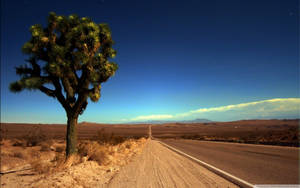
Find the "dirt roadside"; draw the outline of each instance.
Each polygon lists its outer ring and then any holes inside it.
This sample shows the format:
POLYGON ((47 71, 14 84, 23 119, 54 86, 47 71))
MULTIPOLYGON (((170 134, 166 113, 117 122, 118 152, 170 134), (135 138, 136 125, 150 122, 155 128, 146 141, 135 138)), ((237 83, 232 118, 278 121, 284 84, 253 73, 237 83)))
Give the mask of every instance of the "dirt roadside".
POLYGON ((108 185, 108 187, 120 187, 124 188, 141 187, 149 187, 153 188, 168 187, 226 187, 237 187, 237 186, 220 177, 197 164, 182 156, 176 153, 171 151, 160 144, 156 141, 152 140, 149 140, 144 148, 142 154, 137 157, 134 161, 126 166, 112 179, 108 185))
POLYGON ((66 187, 78 188, 101 187, 125 188, 144 187, 158 188, 163 187, 212 187, 227 188, 238 187, 186 158, 166 148, 156 141, 148 139, 146 142, 146 141, 138 143, 125 153, 121 156, 122 153, 117 152, 112 156, 112 162, 106 166, 99 165, 94 161, 88 161, 81 163, 63 171, 49 175, 39 175, 30 170, 20 171, 3 175, 0 177, 1 183, 1 187, 55 187, 59 188, 66 187))

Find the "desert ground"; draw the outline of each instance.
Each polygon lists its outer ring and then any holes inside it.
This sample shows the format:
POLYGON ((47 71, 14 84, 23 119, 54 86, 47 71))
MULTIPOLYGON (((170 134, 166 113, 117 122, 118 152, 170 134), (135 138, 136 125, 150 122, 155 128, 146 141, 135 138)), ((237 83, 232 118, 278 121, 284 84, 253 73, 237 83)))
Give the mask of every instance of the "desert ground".
POLYGON ((211 141, 220 141, 240 143, 259 144, 275 145, 290 146, 299 146, 299 119, 293 120, 247 120, 228 122, 195 123, 191 123, 187 124, 183 123, 163 124, 161 125, 157 124, 152 126, 152 135, 156 138, 176 138, 211 141))
MULTIPOLYGON (((278 145, 289 146, 299 146, 299 119, 293 120, 247 120, 228 122, 195 123, 177 123, 155 124, 152 125, 152 135, 156 138, 166 138, 202 140, 211 141, 219 141, 243 143, 278 145)), ((84 122, 78 124, 78 135, 79 139, 93 139, 100 132, 128 138, 132 138, 147 137, 149 124, 100 124, 84 122)), ((9 139, 22 138, 31 134, 36 133, 43 135, 43 137, 54 139, 65 139, 66 130, 66 126, 61 124, 25 124, 1 123, 1 135, 3 139, 9 139)))
POLYGON ((195 163, 176 153, 171 151, 157 142, 158 141, 150 140, 146 143, 146 145, 143 152, 135 161, 131 163, 123 169, 114 177, 108 187, 125 187, 129 188, 136 187, 136 188, 143 187, 208 187, 232 188, 239 187, 235 185, 211 172, 203 167, 195 163))
MULTIPOLYGON (((64 158, 66 125, 25 124, 1 123, 1 187, 140 187, 144 185, 144 187, 188 187, 199 185, 206 187, 235 187, 231 183, 184 157, 164 147, 154 140, 148 139, 149 129, 149 124, 97 124, 85 122, 78 124, 79 154, 72 166, 67 167, 63 164, 64 158)), ((167 143, 189 152, 186 145, 179 143, 190 142, 196 142, 223 143, 219 141, 238 142, 241 146, 260 144, 282 145, 286 148, 298 149, 299 144, 298 137, 298 130, 299 120, 253 120, 249 121, 201 123, 179 124, 181 123, 151 125, 152 136, 167 143)), ((200 153, 206 149, 216 153, 220 152, 216 146, 204 146, 197 146, 192 150, 200 153)), ((264 156, 260 156, 260 160, 264 160, 264 156)), ((293 158, 298 157, 294 153, 293 158)))
MULTIPOLYGON (((21 139, 29 135, 37 133, 46 137, 50 139, 59 139, 57 140, 65 139, 66 131, 66 125, 62 124, 31 124, 9 123, 1 123, 1 134, 3 139, 21 138, 21 139)), ((83 122, 78 124, 77 128, 78 134, 78 138, 81 140, 89 139, 93 139, 98 136, 98 132, 103 132, 106 134, 112 133, 117 136, 128 137, 144 137, 148 135, 148 125, 137 125, 115 124, 99 124, 93 123, 83 122)))

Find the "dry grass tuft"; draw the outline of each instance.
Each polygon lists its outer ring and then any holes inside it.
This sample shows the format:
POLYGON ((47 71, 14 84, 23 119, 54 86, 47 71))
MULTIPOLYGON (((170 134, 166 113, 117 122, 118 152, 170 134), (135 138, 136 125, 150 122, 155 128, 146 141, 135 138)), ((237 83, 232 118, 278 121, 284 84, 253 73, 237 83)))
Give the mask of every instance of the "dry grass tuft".
POLYGON ((17 140, 15 140, 13 144, 12 145, 12 146, 19 147, 25 147, 26 145, 27 144, 23 141, 17 140))
POLYGON ((65 147, 63 146, 57 146, 55 149, 56 152, 60 153, 65 151, 65 147))
POLYGON ((107 165, 109 162, 108 154, 107 149, 101 148, 99 148, 95 150, 89 158, 89 160, 95 161, 100 165, 107 165))
POLYGON ((35 160, 37 161, 32 161, 30 164, 33 169, 33 170, 39 174, 47 174, 51 173, 52 169, 52 167, 53 167, 51 163, 47 162, 39 161, 41 160, 35 160))
POLYGON ((25 140, 27 148, 28 147, 30 147, 39 145, 43 142, 47 140, 47 139, 46 135, 42 134, 42 132, 40 128, 38 127, 36 128, 28 133, 28 134, 23 137, 24 141, 25 140))
POLYGON ((26 160, 27 158, 28 160, 28 156, 23 152, 15 152, 14 154, 13 152, 13 157, 14 157, 26 160))
POLYGON ((78 154, 82 157, 86 157, 88 161, 89 160, 95 161, 100 165, 106 165, 108 162, 108 156, 109 154, 108 145, 101 145, 97 142, 85 142, 78 145, 78 154))
POLYGON ((36 151, 32 150, 31 152, 30 150, 30 155, 32 159, 39 158, 41 157, 41 153, 38 151, 36 151))
POLYGON ((60 153, 56 153, 55 157, 54 158, 51 162, 53 165, 53 166, 58 168, 59 167, 63 165, 65 161, 66 156, 64 155, 66 154, 60 153))
POLYGON ((8 147, 12 145, 11 142, 11 140, 6 139, 2 139, 0 142, 1 147, 8 147))
POLYGON ((41 147, 40 151, 44 152, 47 151, 51 151, 51 147, 50 149, 51 146, 50 145, 46 143, 42 143, 41 146, 41 147))
POLYGON ((34 171, 38 174, 44 174, 48 175, 53 173, 58 172, 64 169, 63 167, 65 162, 65 155, 61 153, 56 153, 56 154, 53 160, 49 161, 42 161, 39 159, 31 161, 30 164, 34 171))
POLYGON ((109 133, 105 132, 105 130, 103 127, 101 130, 97 132, 97 136, 95 138, 99 144, 104 144, 117 145, 124 142, 127 139, 124 137, 114 135, 114 133, 109 133))

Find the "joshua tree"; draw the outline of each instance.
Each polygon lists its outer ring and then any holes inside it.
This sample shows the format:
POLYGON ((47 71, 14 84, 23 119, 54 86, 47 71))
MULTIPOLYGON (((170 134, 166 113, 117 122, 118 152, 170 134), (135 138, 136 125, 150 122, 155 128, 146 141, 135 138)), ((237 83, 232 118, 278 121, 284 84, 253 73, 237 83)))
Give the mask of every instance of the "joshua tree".
POLYGON ((77 153, 77 138, 76 127, 78 118, 84 111, 88 103, 88 98, 97 103, 100 97, 101 83, 105 82, 115 73, 118 68, 116 63, 109 61, 116 56, 116 51, 112 48, 113 42, 110 30, 107 24, 97 24, 86 17, 80 18, 76 15, 64 16, 59 16, 52 12, 48 15, 48 25, 44 28, 38 24, 30 27, 31 39, 23 45, 22 49, 23 53, 29 55, 28 63, 22 66, 16 67, 16 72, 21 79, 11 84, 9 89, 13 92, 19 92, 25 89, 34 90, 38 90, 51 97, 56 98, 65 110, 67 117, 66 154, 67 158, 77 153))

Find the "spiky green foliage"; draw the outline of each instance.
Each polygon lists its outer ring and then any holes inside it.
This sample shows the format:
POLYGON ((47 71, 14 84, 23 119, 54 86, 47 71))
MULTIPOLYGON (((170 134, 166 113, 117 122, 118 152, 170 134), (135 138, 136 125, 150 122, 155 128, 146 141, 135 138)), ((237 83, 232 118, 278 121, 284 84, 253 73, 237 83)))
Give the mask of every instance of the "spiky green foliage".
POLYGON ((116 63, 109 61, 116 56, 116 51, 112 48, 113 42, 110 29, 107 24, 96 24, 91 19, 86 17, 80 18, 76 15, 64 16, 57 15, 51 11, 48 17, 48 25, 44 28, 40 25, 34 25, 30 27, 31 39, 23 45, 22 51, 30 56, 27 64, 16 68, 16 73, 21 76, 20 80, 15 82, 10 85, 10 90, 14 92, 19 92, 24 89, 39 90, 47 95, 58 99, 67 112, 78 114, 83 112, 87 104, 88 97, 94 102, 98 101, 100 97, 101 83, 107 81, 110 77, 114 75, 118 67, 116 63), (50 89, 46 84, 52 84, 54 89, 50 89))

